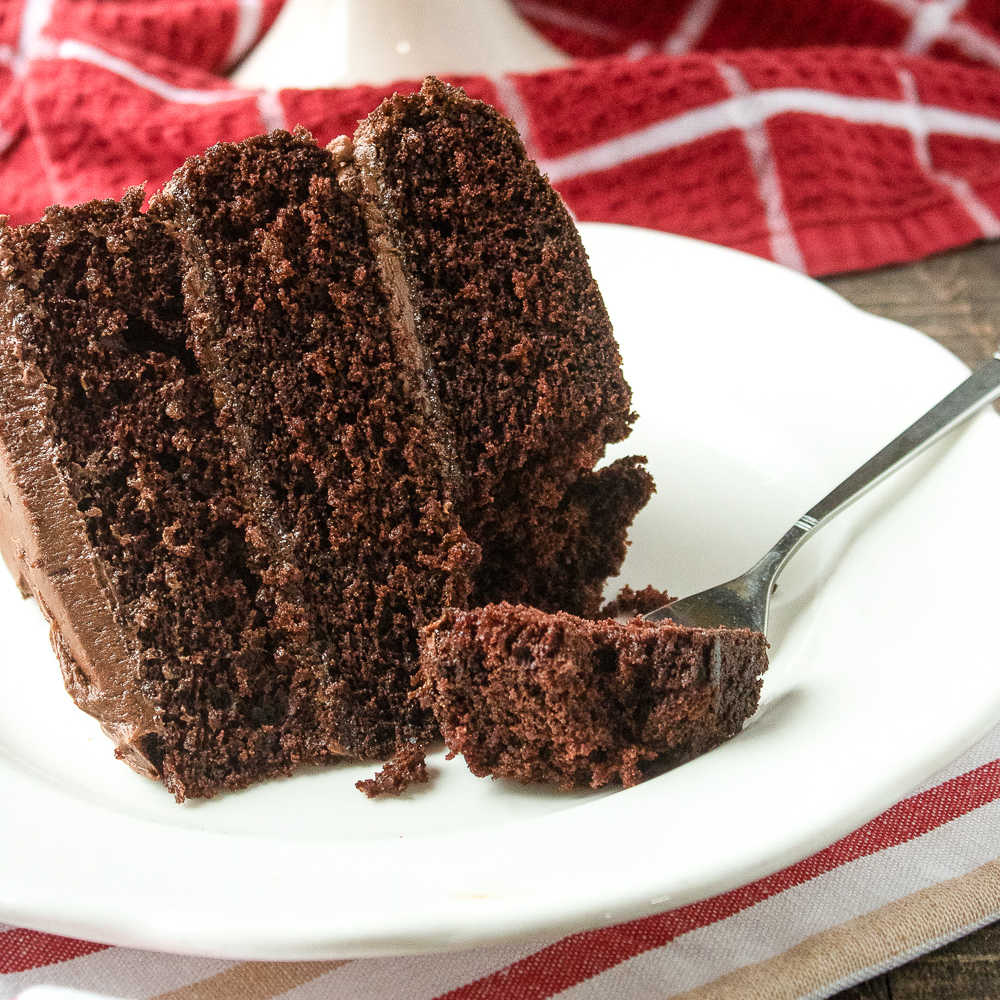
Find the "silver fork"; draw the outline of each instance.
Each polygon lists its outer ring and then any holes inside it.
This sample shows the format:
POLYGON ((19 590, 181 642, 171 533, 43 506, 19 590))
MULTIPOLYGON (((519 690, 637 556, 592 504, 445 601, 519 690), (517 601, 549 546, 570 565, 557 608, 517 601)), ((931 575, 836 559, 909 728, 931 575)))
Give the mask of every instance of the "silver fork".
POLYGON ((770 598, 779 575, 793 554, 822 527, 863 495, 988 403, 1000 396, 1000 354, 999 350, 991 360, 981 366, 967 379, 799 518, 771 549, 746 573, 728 582, 673 602, 646 615, 648 621, 672 620, 684 626, 746 628, 766 633, 770 598))

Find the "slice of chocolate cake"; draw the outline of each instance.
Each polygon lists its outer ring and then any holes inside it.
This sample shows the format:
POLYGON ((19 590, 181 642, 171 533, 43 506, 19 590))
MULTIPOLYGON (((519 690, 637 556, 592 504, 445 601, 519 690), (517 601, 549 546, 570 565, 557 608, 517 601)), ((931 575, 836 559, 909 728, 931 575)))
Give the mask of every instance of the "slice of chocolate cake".
MULTIPOLYGON (((48 212, 40 224, 0 233, 0 547, 19 583, 44 608, 70 693, 114 736, 119 754, 182 797, 202 796, 338 756, 384 758, 437 736, 434 714, 411 695, 421 629, 448 607, 505 596, 592 613, 603 582, 624 558, 626 528, 653 488, 639 458, 593 470, 606 445, 626 435, 633 415, 610 325, 574 225, 505 118, 459 91, 429 79, 420 94, 390 99, 349 139, 322 150, 304 130, 220 144, 187 162, 143 213, 143 194, 48 212)), ((379 788, 402 784, 399 768, 379 788)))
POLYGON ((488 105, 468 98, 462 91, 430 77, 418 93, 388 99, 359 126, 353 142, 356 191, 368 197, 368 214, 399 254, 399 269, 446 419, 451 423, 463 486, 458 509, 463 526, 483 550, 472 603, 510 600, 581 612, 595 610, 602 581, 617 571, 624 557, 626 529, 652 487, 634 468, 602 475, 602 484, 622 475, 615 509, 577 480, 588 475, 608 443, 624 439, 634 417, 609 319, 576 228, 564 204, 528 156, 513 124, 488 105), (568 538, 566 518, 585 521, 602 539, 600 550, 580 534, 587 553, 577 553, 568 538), (551 586, 554 576, 561 577, 557 594, 551 586))
POLYGON ((745 630, 700 630, 636 619, 626 624, 610 620, 590 621, 563 613, 547 614, 532 608, 502 603, 471 611, 449 610, 423 633, 419 697, 435 714, 451 754, 462 754, 474 775, 595 788, 616 780, 627 787, 641 781, 643 764, 658 758, 678 764, 712 748, 739 732, 758 704, 767 646, 763 635, 745 630))

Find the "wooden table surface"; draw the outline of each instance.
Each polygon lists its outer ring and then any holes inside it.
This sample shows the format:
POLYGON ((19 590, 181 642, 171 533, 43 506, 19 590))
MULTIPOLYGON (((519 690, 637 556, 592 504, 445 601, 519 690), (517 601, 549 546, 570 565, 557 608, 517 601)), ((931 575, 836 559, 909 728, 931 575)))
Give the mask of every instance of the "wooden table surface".
MULTIPOLYGON (((951 252, 916 264, 826 279, 825 283, 865 310, 897 320, 928 333, 972 366, 989 357, 1000 347, 1000 242, 951 252)), ((839 994, 836 1000, 998 1000, 1000 996, 1000 922, 875 979, 839 994)))

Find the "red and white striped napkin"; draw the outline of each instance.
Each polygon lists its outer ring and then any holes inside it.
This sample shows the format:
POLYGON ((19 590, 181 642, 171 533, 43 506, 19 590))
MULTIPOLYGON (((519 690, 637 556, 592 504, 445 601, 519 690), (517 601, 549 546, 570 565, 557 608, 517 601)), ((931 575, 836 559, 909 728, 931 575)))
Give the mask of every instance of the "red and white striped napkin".
MULTIPOLYGON (((519 124, 530 148, 579 218, 638 224, 725 243, 819 275, 912 259, 1000 231, 1000 12, 991 0, 680 0, 650 4, 642 0, 521 0, 521 9, 550 39, 580 58, 566 68, 537 74, 460 78, 469 92, 501 106, 519 124)), ((305 124, 322 142, 348 131, 385 95, 414 82, 315 91, 249 92, 234 89, 220 73, 266 29, 281 0, 0 0, 0 209, 16 222, 31 221, 48 203, 119 194, 128 183, 161 184, 184 157, 221 138, 234 139, 272 127, 305 124)))
POLYGON ((0 997, 43 1000, 50 994, 33 992, 37 985, 68 987, 107 997, 167 1000, 406 1000, 541 1000, 555 996, 569 1000, 644 1000, 679 997, 701 1000, 822 997, 883 971, 1000 917, 1000 726, 981 743, 883 815, 814 856, 766 878, 705 901, 611 928, 453 954, 349 961, 279 963, 218 961, 115 948, 23 930, 0 928, 0 997))
MULTIPOLYGON (((523 15, 576 60, 568 67, 546 73, 458 79, 471 94, 493 102, 516 120, 530 149, 579 217, 656 227, 734 246, 818 275, 906 260, 1000 233, 1000 9, 990 0, 630 0, 518 0, 523 15)), ((787 870, 715 898, 614 928, 451 955, 316 963, 238 963, 138 952, 0 926, 0 999, 53 997, 68 988, 107 997, 224 1000, 378 998, 719 997, 821 997, 1000 917, 1000 728, 951 767, 862 829, 787 870)), ((415 82, 314 91, 248 92, 233 88, 222 75, 260 37, 280 10, 279 0, 0 0, 0 210, 16 222, 31 221, 50 203, 120 194, 126 184, 163 182, 184 157, 218 141, 302 122, 324 141, 353 127, 384 95, 415 82)))

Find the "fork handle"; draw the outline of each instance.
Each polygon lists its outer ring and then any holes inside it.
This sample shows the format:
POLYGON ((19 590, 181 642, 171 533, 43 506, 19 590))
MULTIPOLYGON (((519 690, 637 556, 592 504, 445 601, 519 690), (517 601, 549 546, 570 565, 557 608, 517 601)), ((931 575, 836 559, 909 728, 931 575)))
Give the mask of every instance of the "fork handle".
POLYGON ((831 491, 797 520, 761 562, 769 562, 772 581, 800 545, 827 522, 988 403, 1000 397, 1000 350, 993 358, 976 369, 968 378, 831 491))

